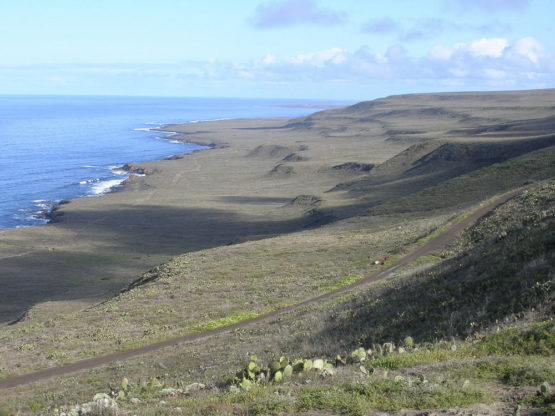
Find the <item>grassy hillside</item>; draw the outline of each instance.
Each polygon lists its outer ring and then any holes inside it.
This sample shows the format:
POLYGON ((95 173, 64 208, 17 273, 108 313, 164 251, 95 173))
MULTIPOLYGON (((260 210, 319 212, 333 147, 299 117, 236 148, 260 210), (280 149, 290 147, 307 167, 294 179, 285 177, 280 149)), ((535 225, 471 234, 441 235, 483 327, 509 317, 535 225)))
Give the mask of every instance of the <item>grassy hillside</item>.
POLYGON ((533 187, 522 195, 510 201, 463 234, 459 242, 442 255, 449 258, 425 271, 400 279, 395 279, 374 290, 333 308, 307 344, 321 353, 323 344, 328 348, 328 354, 336 350, 351 349, 359 343, 369 345, 390 340, 399 341, 410 335, 416 342, 436 342, 441 340, 466 339, 496 326, 518 321, 525 317, 532 320, 543 320, 553 316, 553 284, 555 257, 555 181, 547 181, 533 187))
MULTIPOLYGON (((443 254, 444 260, 425 270, 405 277, 395 276, 329 304, 317 306, 283 317, 283 321, 252 329, 240 335, 249 348, 228 361, 214 349, 205 357, 192 353, 201 363, 209 357, 218 364, 213 381, 205 378, 203 364, 196 372, 196 379, 181 373, 177 380, 158 371, 156 382, 120 369, 121 377, 104 380, 117 392, 122 391, 122 398, 117 401, 120 414, 330 414, 359 415, 382 411, 397 413, 407 409, 447 409, 461 415, 464 407, 483 414, 511 414, 518 410, 525 414, 533 409, 549 414, 554 410, 552 393, 541 394, 541 383, 554 384, 555 328, 553 324, 553 266, 555 181, 549 180, 528 187, 522 195, 510 201, 469 229, 443 254), (252 381, 251 385, 239 382, 245 375, 235 373, 248 363, 252 353, 257 353, 256 365, 263 371, 266 364, 285 354, 292 365, 302 359, 322 358, 331 364, 327 373, 313 370, 296 371, 283 381, 252 381), (366 355, 363 360, 350 358, 362 345, 366 355), (118 385, 123 375, 130 381, 126 389, 118 385)), ((152 283, 147 283, 132 290, 142 290, 152 283)))
POLYGON ((0 328, 28 313, 53 318, 60 313, 75 312, 112 296, 147 270, 180 254, 228 244, 272 237, 350 217, 393 198, 413 193, 459 175, 533 150, 533 146, 553 144, 552 118, 555 105, 555 90, 509 92, 425 94, 389 97, 293 120, 230 120, 172 126, 166 128, 181 133, 176 138, 214 145, 212 150, 131 166, 132 171, 150 173, 128 183, 123 190, 98 198, 81 198, 62 205, 56 211, 56 222, 43 227, 0 231, 0 313, 0 328), (289 202, 307 194, 320 202, 315 211, 289 202))
POLYGON ((550 123, 555 96, 550 90, 536 92, 441 94, 390 97, 287 122, 236 121, 179 127, 187 137, 219 143, 214 150, 174 160, 144 164, 144 168, 158 171, 101 201, 73 201, 62 209, 61 221, 43 229, 14 231, 1 241, 0 271, 5 271, 5 317, 24 306, 26 312, 0 328, 0 379, 235 323, 344 287, 392 263, 490 198, 516 188, 524 191, 465 232, 454 244, 395 270, 386 280, 355 288, 321 302, 294 309, 248 327, 69 375, 0 392, 0 414, 60 414, 102 392, 116 396, 117 411, 96 409, 87 414, 305 414, 309 415, 395 413, 413 415, 434 408, 438 414, 528 414, 553 411, 553 395, 548 391, 535 395, 543 382, 554 384, 553 282, 555 137, 550 123), (306 369, 304 359, 327 361, 319 371, 306 369), (284 356, 279 368, 285 380, 276 382, 277 367, 267 372, 268 365, 284 356), (19 280, 27 282, 20 292, 14 291, 19 280), (374 263, 387 255, 385 266, 374 263))

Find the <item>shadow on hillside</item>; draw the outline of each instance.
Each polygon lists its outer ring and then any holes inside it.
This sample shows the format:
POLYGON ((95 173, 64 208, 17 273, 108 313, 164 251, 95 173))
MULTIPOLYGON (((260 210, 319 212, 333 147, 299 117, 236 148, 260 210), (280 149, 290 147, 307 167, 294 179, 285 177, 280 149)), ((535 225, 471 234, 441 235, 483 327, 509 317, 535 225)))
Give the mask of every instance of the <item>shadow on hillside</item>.
POLYGON ((360 346, 370 347, 373 343, 398 342, 411 335, 417 342, 428 342, 454 338, 465 338, 509 319, 531 312, 545 316, 552 314, 550 287, 555 257, 553 236, 545 231, 553 227, 553 218, 546 217, 539 221, 535 218, 517 227, 509 228, 492 235, 453 258, 424 272, 366 290, 353 299, 336 306, 314 321, 322 323, 309 338, 296 340, 305 354, 334 354, 360 346))
POLYGON ((489 138, 500 138, 505 139, 510 137, 537 136, 552 133, 555 129, 555 116, 528 120, 522 120, 500 123, 494 123, 473 128, 457 129, 447 132, 450 134, 479 135, 483 135, 489 138))
POLYGON ((186 209, 158 206, 123 206, 119 209, 104 212, 99 210, 72 212, 66 223, 62 214, 58 223, 48 225, 54 234, 58 228, 80 233, 76 240, 76 250, 69 242, 66 250, 35 250, 29 254, 0 259, 0 323, 12 320, 37 303, 55 300, 75 300, 109 296, 124 287, 162 259, 188 252, 250 240, 255 240, 303 229, 308 221, 303 217, 285 221, 268 221, 261 217, 254 218, 222 210, 208 209, 186 209))
MULTIPOLYGON (((456 158, 455 164, 451 164, 452 149, 434 154, 438 149, 419 159, 417 166, 427 169, 412 169, 406 175, 346 189, 357 196, 357 202, 335 208, 314 208, 292 219, 271 221, 263 216, 254 217, 226 210, 178 208, 158 206, 126 206, 108 211, 74 211, 66 223, 62 214, 60 223, 45 226, 80 233, 77 238, 80 248, 75 250, 69 241, 66 250, 51 251, 38 249, 29 254, 0 259, 0 324, 11 321, 36 304, 48 301, 104 299, 116 293, 164 258, 202 249, 260 239, 320 226, 365 212, 369 209, 390 202, 382 214, 389 215, 395 212, 407 212, 416 208, 426 212, 436 209, 451 209, 486 198, 497 193, 522 184, 523 178, 532 178, 534 169, 540 166, 534 157, 528 162, 532 164, 519 166, 522 171, 510 180, 506 171, 497 172, 500 179, 495 182, 489 181, 489 177, 467 178, 447 188, 449 198, 427 190, 440 188, 447 180, 480 168, 485 162, 468 162, 484 153, 472 146, 464 158, 456 158)), ((495 155, 495 161, 553 144, 553 137, 511 146, 495 155)), ((259 204, 288 202, 285 198, 221 196, 233 203, 259 204)))
MULTIPOLYGON (((126 207, 108 212, 97 211, 91 212, 83 211, 71 213, 71 222, 54 224, 46 227, 58 227, 72 231, 91 223, 81 233, 80 243, 94 244, 94 250, 82 251, 75 250, 57 251, 38 250, 30 254, 0 260, 0 323, 11 321, 37 303, 59 300, 105 299, 116 293, 164 258, 207 248, 265 238, 309 228, 314 228, 374 209, 378 215, 409 211, 429 212, 438 209, 451 209, 477 201, 515 186, 502 169, 500 180, 495 181, 469 178, 454 184, 457 192, 449 192, 453 186, 447 187, 449 198, 427 190, 427 186, 436 182, 427 175, 394 181, 375 186, 355 203, 337 208, 318 208, 305 213, 294 219, 283 221, 270 221, 262 217, 251 217, 223 210, 203 209, 184 209, 154 206, 126 207)), ((267 203, 266 198, 256 199, 235 197, 234 202, 255 203, 267 203)), ((523 166, 529 178, 533 176, 533 167, 523 166)), ((520 185, 523 173, 514 176, 520 185)), ((532 158, 535 167, 539 166, 536 158, 532 158)), ((442 188, 441 184, 434 188, 442 188)))
POLYGON ((290 202, 292 198, 284 197, 267 197, 261 196, 257 197, 245 196, 222 196, 217 199, 225 202, 245 204, 274 204, 278 203, 283 204, 290 202))
POLYGON ((415 192, 433 184, 475 171, 479 169, 555 145, 555 135, 532 139, 496 142, 492 141, 471 143, 445 143, 421 156, 422 144, 415 145, 389 160, 384 165, 388 164, 395 165, 395 159, 404 158, 403 162, 391 169, 378 167, 381 172, 379 176, 371 174, 358 180, 336 186, 332 191, 337 190, 347 191, 356 196, 360 196, 372 189, 382 186, 391 186, 395 189, 397 184, 407 186, 415 192))
MULTIPOLYGON (((273 221, 261 216, 253 217, 226 210, 177 208, 160 206, 125 206, 109 211, 94 210, 72 212, 66 223, 62 214, 58 222, 43 227, 52 227, 53 234, 58 229, 79 233, 73 248, 70 242, 64 250, 36 250, 28 254, 0 259, 0 324, 12 321, 38 303, 49 301, 66 301, 92 299, 104 299, 116 293, 149 269, 157 265, 161 260, 188 252, 266 238, 314 227, 318 227, 364 209, 369 205, 365 203, 338 210, 301 214, 294 219, 273 221)), ((267 203, 264 198, 242 200, 239 196, 233 202, 241 201, 245 203, 267 203)), ((288 197, 278 202, 289 201, 288 197)), ((277 198, 271 198, 273 204, 277 198)))

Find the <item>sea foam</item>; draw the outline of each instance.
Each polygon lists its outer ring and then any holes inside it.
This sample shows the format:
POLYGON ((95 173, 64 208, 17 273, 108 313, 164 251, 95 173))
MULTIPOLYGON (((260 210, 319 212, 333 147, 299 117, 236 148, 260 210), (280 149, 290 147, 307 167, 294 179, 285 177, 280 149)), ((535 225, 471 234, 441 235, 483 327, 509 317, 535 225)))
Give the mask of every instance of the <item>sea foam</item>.
POLYGON ((105 193, 122 182, 129 173, 109 171, 108 166, 131 162, 138 163, 150 160, 160 160, 177 153, 181 154, 207 148, 182 141, 176 144, 173 132, 161 131, 160 127, 192 120, 200 121, 226 118, 267 117, 305 115, 314 111, 272 108, 273 101, 245 99, 214 99, 151 97, 39 96, 22 96, 0 95, 0 114, 11 123, 0 123, 0 141, 2 148, 0 155, 0 195, 0 229, 40 224, 46 220, 28 216, 41 209, 32 200, 61 200, 105 193))
POLYGON ((94 184, 91 188, 92 195, 89 196, 97 196, 102 195, 110 191, 114 188, 121 186, 122 182, 126 179, 111 179, 113 180, 108 180, 99 182, 94 184))

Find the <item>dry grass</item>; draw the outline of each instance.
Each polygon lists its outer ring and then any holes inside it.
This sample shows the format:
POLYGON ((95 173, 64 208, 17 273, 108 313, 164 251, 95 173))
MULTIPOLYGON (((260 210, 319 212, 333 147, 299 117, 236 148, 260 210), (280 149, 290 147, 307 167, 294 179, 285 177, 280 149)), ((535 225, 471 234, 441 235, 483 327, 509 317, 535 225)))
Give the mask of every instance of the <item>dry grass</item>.
POLYGON ((105 352, 123 349, 177 336, 202 328, 206 323, 239 314, 258 314, 309 298, 343 285, 375 270, 374 260, 413 243, 445 222, 445 215, 413 221, 391 220, 377 223, 366 216, 322 229, 301 232, 286 236, 205 250, 179 256, 145 274, 135 287, 99 305, 80 312, 60 315, 53 319, 43 319, 33 313, 17 324, 6 328, 0 335, 1 353, 6 360, 0 375, 5 376, 87 357, 105 352))
MULTIPOLYGON (((444 94, 389 98, 296 120, 243 120, 170 127, 193 141, 216 143, 215 149, 168 161, 147 163, 143 167, 158 171, 121 191, 101 198, 80 199, 63 206, 61 221, 41 228, 0 231, 0 316, 4 323, 28 311, 17 324, 0 326, 0 377, 168 338, 207 327, 235 321, 317 295, 354 280, 374 269, 373 260, 403 251, 474 204, 529 181, 553 177, 552 118, 553 90, 528 93, 444 94), (469 156, 486 143, 518 140, 530 139, 548 146, 486 167, 474 160, 470 172, 459 159, 450 164, 441 143, 462 143, 469 156), (288 175, 267 175, 278 164, 293 168, 288 175), (365 170, 334 170, 338 166, 365 166, 365 170), (282 160, 293 152, 302 157, 282 160)), ((198 342, 187 343, 130 360, 4 392, 1 405, 31 413, 59 404, 88 401, 95 392, 110 390, 125 375, 135 383, 158 376, 170 383, 202 381, 217 389, 224 374, 233 374, 253 352, 264 360, 283 351, 298 357, 313 353, 334 355, 360 343, 397 341, 409 333, 423 342, 472 335, 472 331, 489 329, 497 320, 548 317, 549 285, 552 280, 552 215, 534 220, 553 199, 553 184, 536 187, 524 198, 510 203, 464 237, 462 245, 442 254, 452 259, 407 278, 413 268, 429 266, 428 259, 419 259, 396 280, 345 293, 340 298, 285 313, 275 320, 198 342), (476 263, 477 258, 492 255, 498 268, 476 263), (521 297, 523 289, 530 293, 518 304, 505 302, 501 296, 521 297), (501 276, 510 274, 507 291, 499 291, 501 276), (508 237, 491 237, 505 226, 508 237), (450 314, 461 307, 468 312, 465 316, 450 314), (524 259, 526 266, 518 271, 517 259, 524 259), (543 192, 542 203, 531 204, 543 192), (492 279, 472 280, 478 274, 492 279)), ((348 412, 337 404, 362 391, 332 383, 300 388, 294 405, 271 389, 245 397, 214 396, 182 403, 209 415, 211 409, 252 414, 257 399, 264 403, 259 413, 328 408, 348 412), (303 405, 331 390, 339 392, 334 405, 303 405)), ((139 414, 168 414, 169 406, 160 405, 158 396, 145 408, 131 409, 139 414)), ((457 367, 433 370, 434 376, 448 378, 457 367)), ((517 361, 487 370, 496 374, 519 365, 517 361)), ((409 372, 429 364, 415 361, 398 370, 409 372)), ((445 390, 441 404, 454 392, 455 384, 445 390)), ((358 401, 360 413, 376 406, 358 401)), ((395 388, 383 380, 384 389, 395 388)))

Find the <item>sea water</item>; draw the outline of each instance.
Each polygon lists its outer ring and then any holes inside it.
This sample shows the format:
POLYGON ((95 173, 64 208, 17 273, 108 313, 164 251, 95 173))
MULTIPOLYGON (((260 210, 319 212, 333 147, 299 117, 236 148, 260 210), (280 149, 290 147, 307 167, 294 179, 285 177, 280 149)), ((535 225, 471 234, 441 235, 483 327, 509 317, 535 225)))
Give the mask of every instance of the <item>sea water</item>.
POLYGON ((150 130, 163 124, 193 122, 205 120, 252 117, 291 117, 311 114, 315 109, 301 104, 339 104, 311 100, 226 99, 206 98, 67 96, 0 96, 0 228, 11 228, 43 224, 47 222, 46 213, 62 199, 102 195, 120 184, 129 175, 120 168, 127 162, 141 162, 204 149, 202 146, 171 140, 171 134, 150 130))

